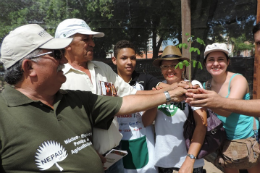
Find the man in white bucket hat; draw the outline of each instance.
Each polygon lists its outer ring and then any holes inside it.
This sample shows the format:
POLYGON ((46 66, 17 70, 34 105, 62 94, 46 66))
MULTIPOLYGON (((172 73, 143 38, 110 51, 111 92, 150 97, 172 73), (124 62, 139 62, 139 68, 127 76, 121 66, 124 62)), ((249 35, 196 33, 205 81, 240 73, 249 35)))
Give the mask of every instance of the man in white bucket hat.
POLYGON ((67 172, 80 173, 84 172, 99 173, 104 172, 100 159, 92 145, 92 127, 97 127, 107 129, 110 125, 114 117, 118 115, 124 115, 139 111, 148 109, 164 103, 168 100, 173 101, 183 101, 186 90, 179 87, 174 90, 168 92, 169 97, 162 93, 150 95, 144 95, 120 97, 107 97, 95 95, 90 92, 64 90, 60 90, 61 85, 67 80, 62 71, 63 66, 67 63, 62 50, 70 44, 73 39, 69 38, 57 39, 48 34, 43 28, 35 24, 29 24, 17 28, 9 33, 3 40, 1 51, 1 59, 5 68, 5 80, 7 83, 0 94, 0 138, 1 142, 0 149, 0 172, 7 172, 11 173, 22 172, 28 172, 35 173, 44 171, 51 172, 67 172))

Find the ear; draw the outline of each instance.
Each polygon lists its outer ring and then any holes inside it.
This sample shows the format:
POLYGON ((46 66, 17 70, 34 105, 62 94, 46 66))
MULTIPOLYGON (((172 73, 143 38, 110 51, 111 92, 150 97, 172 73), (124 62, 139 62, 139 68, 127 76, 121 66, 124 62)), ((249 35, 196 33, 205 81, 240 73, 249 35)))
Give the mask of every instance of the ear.
POLYGON ((117 58, 113 57, 111 59, 114 65, 117 65, 116 59, 117 58))
POLYGON ((65 48, 66 53, 67 51, 71 51, 71 49, 72 49, 70 45, 65 48))
POLYGON ((22 70, 24 71, 24 75, 33 77, 37 76, 37 74, 34 68, 33 67, 33 62, 27 59, 25 59, 22 63, 22 70))
POLYGON ((228 59, 227 65, 230 65, 230 59, 228 59))

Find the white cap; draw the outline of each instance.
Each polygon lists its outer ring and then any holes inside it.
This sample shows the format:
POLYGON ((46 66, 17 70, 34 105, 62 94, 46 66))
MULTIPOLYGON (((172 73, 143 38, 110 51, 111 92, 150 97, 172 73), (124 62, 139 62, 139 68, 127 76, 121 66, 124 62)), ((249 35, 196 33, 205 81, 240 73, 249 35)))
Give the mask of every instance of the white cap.
POLYGON ((67 19, 61 22, 58 26, 55 33, 55 38, 67 38, 77 33, 87 35, 92 35, 95 37, 103 37, 104 35, 104 33, 100 32, 96 32, 91 30, 89 26, 88 26, 84 20, 75 18, 71 18, 73 19, 67 19))
POLYGON ((71 42, 73 38, 60 39, 54 38, 48 33, 40 26, 36 24, 28 24, 19 27, 10 32, 4 39, 2 43, 1 52, 1 60, 3 63, 5 68, 9 68, 10 67, 30 53, 38 48, 47 49, 63 49, 68 46, 71 42))
POLYGON ((226 53, 228 56, 229 52, 227 46, 225 43, 214 43, 210 45, 207 45, 204 53, 204 57, 205 59, 207 55, 212 52, 219 51, 226 53))

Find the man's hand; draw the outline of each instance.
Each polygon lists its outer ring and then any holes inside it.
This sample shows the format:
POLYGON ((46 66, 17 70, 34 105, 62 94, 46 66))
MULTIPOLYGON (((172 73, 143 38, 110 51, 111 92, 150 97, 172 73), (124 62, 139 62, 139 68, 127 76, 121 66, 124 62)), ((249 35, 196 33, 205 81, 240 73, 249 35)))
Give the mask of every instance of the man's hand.
POLYGON ((171 95, 171 101, 176 102, 180 102, 184 100, 185 100, 186 97, 185 94, 187 91, 187 90, 181 87, 178 87, 174 89, 170 91, 169 90, 170 97, 171 95))
POLYGON ((177 88, 178 87, 178 83, 172 83, 174 84, 170 84, 171 91, 172 90, 173 90, 177 88))
POLYGON ((214 108, 218 108, 220 107, 221 99, 224 99, 215 92, 210 90, 206 90, 199 88, 198 91, 193 91, 195 90, 189 89, 186 93, 187 98, 186 101, 188 103, 192 106, 199 107, 214 108), (202 94, 198 94, 199 91, 202 94))
MULTIPOLYGON (((103 165, 104 166, 105 161, 106 163, 106 158, 101 154, 97 151, 95 152, 98 154, 103 165)), ((106 168, 103 169, 106 170, 106 168)))
POLYGON ((159 90, 163 88, 164 87, 157 86, 155 87, 153 87, 152 90, 159 90))
POLYGON ((193 85, 188 81, 182 81, 178 83, 178 87, 182 87, 186 89, 197 89, 201 87, 198 85, 193 85))

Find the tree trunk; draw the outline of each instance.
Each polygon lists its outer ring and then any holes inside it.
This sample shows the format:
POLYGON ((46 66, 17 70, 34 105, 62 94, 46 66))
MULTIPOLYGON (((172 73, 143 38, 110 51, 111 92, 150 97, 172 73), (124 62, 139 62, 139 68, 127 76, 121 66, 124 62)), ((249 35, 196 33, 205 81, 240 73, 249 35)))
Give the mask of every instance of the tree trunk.
MULTIPOLYGON (((183 46, 182 51, 182 55, 183 57, 187 57, 191 59, 191 55, 189 51, 190 47, 191 47, 191 43, 187 41, 188 39, 191 35, 191 15, 190 0, 181 0, 181 7, 182 25, 182 43, 186 43, 188 47, 186 50, 183 46), (185 34, 187 33, 188 35, 185 34)), ((191 65, 187 67, 186 68, 186 73, 189 81, 190 79, 191 81, 191 65)))
MULTIPOLYGON (((260 97, 260 55, 258 51, 257 50, 257 44, 255 47, 255 56, 254 67, 253 84, 253 99, 259 99, 260 97)), ((257 0, 257 22, 260 22, 260 0, 257 0)))

